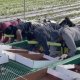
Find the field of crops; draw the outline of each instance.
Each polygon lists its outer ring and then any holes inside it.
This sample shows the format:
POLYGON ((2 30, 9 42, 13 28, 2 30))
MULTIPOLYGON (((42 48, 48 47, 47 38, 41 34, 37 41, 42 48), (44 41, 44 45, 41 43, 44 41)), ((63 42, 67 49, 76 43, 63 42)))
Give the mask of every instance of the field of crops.
MULTIPOLYGON (((48 7, 52 7, 60 5, 65 5, 73 3, 78 1, 80 0, 25 0, 25 5, 26 3, 25 7, 26 11, 30 11, 43 9, 48 7)), ((24 11, 24 0, 0 0, 0 15, 8 15, 13 14, 20 13, 24 11)))
POLYGON ((73 18, 78 17, 80 16, 80 0, 5 0, 0 0, 0 19, 5 18, 3 19, 12 18, 10 17, 15 16, 15 18, 19 16, 19 18, 22 18, 24 15, 24 1, 25 1, 25 16, 26 18, 31 20, 32 19, 36 19, 47 16, 48 17, 52 18, 50 19, 58 20, 58 21, 62 18, 66 16, 73 17, 73 18))

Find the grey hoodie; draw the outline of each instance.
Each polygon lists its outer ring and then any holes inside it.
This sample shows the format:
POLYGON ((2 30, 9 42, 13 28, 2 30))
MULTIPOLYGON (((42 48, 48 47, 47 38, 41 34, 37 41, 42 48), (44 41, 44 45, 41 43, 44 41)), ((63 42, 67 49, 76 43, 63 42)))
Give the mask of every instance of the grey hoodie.
POLYGON ((76 46, 75 41, 79 41, 80 39, 80 26, 70 27, 69 28, 66 24, 66 27, 63 27, 60 31, 60 33, 68 48, 69 48, 69 52, 68 55, 71 56, 75 55, 76 50, 76 46))

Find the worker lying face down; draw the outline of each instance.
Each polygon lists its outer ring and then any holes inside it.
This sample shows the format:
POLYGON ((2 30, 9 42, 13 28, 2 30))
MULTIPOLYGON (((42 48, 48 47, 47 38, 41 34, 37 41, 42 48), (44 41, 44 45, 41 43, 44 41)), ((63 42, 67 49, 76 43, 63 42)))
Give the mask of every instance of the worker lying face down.
POLYGON ((60 24, 60 26, 63 26, 59 29, 60 35, 65 43, 69 50, 68 53, 68 57, 74 56, 76 52, 76 46, 80 46, 78 43, 80 43, 80 25, 77 25, 72 22, 69 18, 70 17, 65 17, 65 18, 60 24))
POLYGON ((10 36, 11 37, 11 41, 9 42, 13 42, 14 40, 19 41, 23 40, 23 38, 27 37, 27 34, 29 30, 28 30, 31 25, 31 23, 29 22, 24 22, 26 23, 23 22, 18 25, 16 26, 11 25, 7 28, 4 30, 4 34, 10 36))
POLYGON ((60 30, 60 37, 61 35, 63 39, 67 46, 69 50, 68 55, 70 57, 75 55, 76 51, 76 43, 74 42, 79 41, 80 41, 80 26, 76 25, 75 27, 69 27, 68 25, 64 25, 66 26, 64 27, 60 30))
MULTIPOLYGON (((49 23, 43 23, 44 24, 38 25, 38 26, 37 25, 34 25, 36 28, 34 28, 34 30, 33 30, 34 32, 33 31, 35 38, 38 42, 43 48, 44 49, 44 52, 46 55, 49 55, 50 54, 49 47, 47 44, 48 41, 51 41, 54 42, 55 38, 57 38, 58 35, 58 33, 55 32, 55 28, 60 27, 58 24, 54 23, 53 24, 51 23, 49 24, 49 23), (37 26, 37 27, 36 26, 37 26)), ((54 53, 53 54, 54 54, 54 53)))
MULTIPOLYGON (((5 43, 9 41, 9 36, 5 37, 4 36, 4 30, 12 25, 15 26, 16 26, 22 22, 20 19, 15 19, 17 20, 13 20, 0 22, 0 41, 1 43, 5 43)), ((11 36, 10 35, 10 37, 11 37, 11 36)))

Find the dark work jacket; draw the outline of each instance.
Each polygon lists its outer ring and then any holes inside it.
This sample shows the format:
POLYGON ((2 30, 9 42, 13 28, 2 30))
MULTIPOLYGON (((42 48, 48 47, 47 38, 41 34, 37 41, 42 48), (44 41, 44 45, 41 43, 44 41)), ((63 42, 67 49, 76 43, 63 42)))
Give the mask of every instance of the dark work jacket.
POLYGON ((37 27, 33 30, 34 32, 35 39, 39 42, 39 44, 43 46, 44 52, 47 56, 48 55, 50 54, 49 50, 49 46, 47 45, 47 41, 54 41, 54 37, 55 39, 57 35, 54 33, 55 29, 55 25, 57 28, 57 24, 54 24, 52 27, 52 24, 43 24, 37 27))
POLYGON ((22 35, 25 40, 27 38, 29 40, 33 39, 33 35, 31 31, 31 22, 24 22, 26 23, 23 22, 21 23, 17 26, 19 30, 20 29, 22 31, 22 35))

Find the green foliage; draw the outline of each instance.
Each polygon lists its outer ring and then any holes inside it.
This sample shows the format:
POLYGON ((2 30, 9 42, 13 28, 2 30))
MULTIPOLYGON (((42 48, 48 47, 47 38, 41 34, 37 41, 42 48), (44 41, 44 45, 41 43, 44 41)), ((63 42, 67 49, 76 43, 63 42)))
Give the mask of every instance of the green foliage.
MULTIPOLYGON (((60 5, 65 5, 73 3, 77 1, 80 1, 78 0, 25 0, 25 2, 26 6, 25 4, 26 8, 25 7, 26 11, 25 9, 26 13, 28 11, 39 10, 47 7, 50 6, 52 7, 60 5)), ((20 13, 24 11, 24 0, 0 0, 0 15, 8 15, 13 14, 20 13)))

